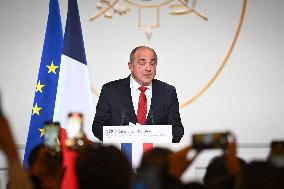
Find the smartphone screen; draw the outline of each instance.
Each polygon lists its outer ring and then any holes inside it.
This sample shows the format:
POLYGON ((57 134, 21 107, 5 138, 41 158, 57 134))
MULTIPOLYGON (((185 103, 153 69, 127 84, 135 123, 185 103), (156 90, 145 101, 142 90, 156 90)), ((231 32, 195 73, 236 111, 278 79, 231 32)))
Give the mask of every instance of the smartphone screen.
POLYGON ((82 132, 82 127, 83 121, 82 114, 78 113, 70 113, 68 116, 66 131, 67 138, 70 139, 81 138, 82 132))
POLYGON ((193 134, 192 137, 192 144, 193 148, 198 149, 225 149, 228 141, 227 142, 228 134, 226 133, 199 133, 197 134, 193 134))
POLYGON ((270 152, 268 158, 268 159, 271 163, 277 167, 284 167, 284 141, 272 141, 271 144, 270 152))
POLYGON ((58 138, 59 134, 60 124, 57 122, 46 122, 44 127, 45 131, 44 138, 44 142, 45 144, 51 151, 56 152, 60 151, 60 146, 58 138))

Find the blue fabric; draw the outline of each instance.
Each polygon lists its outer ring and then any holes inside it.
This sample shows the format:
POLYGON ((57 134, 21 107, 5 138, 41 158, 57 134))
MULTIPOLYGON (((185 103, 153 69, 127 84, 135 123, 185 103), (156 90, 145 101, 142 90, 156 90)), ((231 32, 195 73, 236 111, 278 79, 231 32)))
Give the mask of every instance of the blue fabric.
POLYGON ((75 0, 69 0, 68 3, 68 11, 66 24, 64 36, 64 45, 63 54, 80 62, 84 64, 87 64, 84 45, 82 32, 80 18, 77 1, 75 0))
POLYGON ((39 80, 41 85, 45 85, 42 88, 42 92, 39 91, 35 92, 33 107, 37 104, 38 108, 43 108, 39 111, 39 115, 32 111, 29 129, 26 145, 24 159, 24 167, 28 169, 28 158, 31 151, 35 146, 44 142, 44 139, 39 130, 43 128, 45 121, 52 121, 54 110, 54 106, 56 97, 58 80, 59 74, 63 43, 63 34, 61 20, 60 11, 59 7, 58 0, 50 0, 49 5, 49 12, 47 24, 40 65, 37 82, 38 84, 39 80), (54 73, 52 72, 48 73, 48 68, 52 63, 58 67, 54 73))
POLYGON ((125 154, 129 161, 132 166, 132 144, 130 143, 121 143, 121 151, 125 154))

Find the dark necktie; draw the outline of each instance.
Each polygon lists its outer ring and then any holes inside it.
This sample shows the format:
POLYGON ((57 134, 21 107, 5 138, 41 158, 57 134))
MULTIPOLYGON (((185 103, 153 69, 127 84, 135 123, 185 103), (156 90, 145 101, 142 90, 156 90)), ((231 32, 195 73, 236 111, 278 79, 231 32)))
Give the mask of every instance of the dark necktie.
MULTIPOLYGON (((139 124, 144 125, 145 125, 146 121, 147 107, 147 99, 145 93, 145 92, 147 89, 148 88, 144 86, 140 86, 142 87, 139 87, 140 93, 141 91, 139 98, 137 114, 137 119, 139 124)), ((151 143, 143 143, 143 152, 150 150, 153 148, 153 144, 151 143)))

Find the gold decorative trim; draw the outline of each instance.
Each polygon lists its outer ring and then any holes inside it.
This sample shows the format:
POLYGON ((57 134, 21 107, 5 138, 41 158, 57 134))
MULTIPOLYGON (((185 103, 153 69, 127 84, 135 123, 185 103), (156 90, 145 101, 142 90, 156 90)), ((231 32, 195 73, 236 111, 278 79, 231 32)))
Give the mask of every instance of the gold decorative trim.
POLYGON ((107 2, 109 1, 105 1, 105 3, 108 3, 108 6, 100 11, 99 13, 94 16, 90 18, 90 21, 93 21, 105 13, 116 4, 119 0, 115 0, 114 2, 110 3, 107 2))
POLYGON ((242 9, 239 21, 236 32, 233 38, 233 40, 229 49, 227 53, 223 62, 214 75, 204 87, 199 91, 191 98, 187 101, 183 103, 180 105, 180 109, 182 109, 184 108, 193 102, 206 92, 208 89, 218 77, 224 68, 228 61, 234 48, 239 36, 240 32, 244 19, 246 11, 246 8, 247 0, 243 0, 242 9))
POLYGON ((160 27, 160 8, 169 5, 169 8, 173 10, 168 14, 175 16, 183 15, 193 13, 199 17, 206 21, 208 21, 207 17, 202 14, 202 13, 197 11, 195 8, 198 0, 164 0, 161 2, 150 4, 137 3, 137 2, 130 0, 100 0, 101 1, 96 4, 96 6, 99 11, 98 13, 90 18, 90 22, 95 20, 101 16, 104 15, 104 17, 108 19, 113 19, 113 14, 108 10, 113 10, 114 15, 115 14, 121 15, 126 15, 130 11, 130 7, 133 6, 137 8, 138 10, 138 27, 145 31, 144 32, 148 40, 150 40, 154 29, 156 29, 160 27), (141 15, 142 9, 156 9, 156 24, 144 25, 141 24, 142 17, 141 15), (173 3, 175 2, 173 1, 177 1, 177 3, 170 5, 168 4, 173 3), (187 5, 190 1, 192 5, 187 5), (119 2, 123 1, 125 3, 123 4, 119 2))
POLYGON ((134 6, 142 8, 152 8, 164 6, 172 2, 174 0, 168 0, 164 2, 157 4, 149 5, 141 4, 133 2, 130 0, 124 0, 125 2, 134 6))

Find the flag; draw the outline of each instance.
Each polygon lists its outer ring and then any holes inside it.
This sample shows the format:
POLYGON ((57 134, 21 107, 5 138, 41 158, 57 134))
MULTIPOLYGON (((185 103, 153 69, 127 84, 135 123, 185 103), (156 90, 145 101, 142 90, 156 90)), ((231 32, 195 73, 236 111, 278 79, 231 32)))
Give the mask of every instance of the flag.
POLYGON ((143 147, 143 143, 121 143, 121 151, 125 154, 133 168, 135 169, 139 167, 141 159, 142 159, 143 154, 149 150, 153 149, 146 149, 143 147))
MULTIPOLYGON (((60 122, 62 127, 66 128, 67 117, 70 112, 79 112, 83 114, 84 122, 83 126, 85 133, 92 133, 91 130, 94 114, 94 110, 93 106, 91 88, 88 71, 83 38, 79 13, 77 1, 75 0, 68 0, 68 10, 66 24, 65 28, 63 50, 61 60, 60 74, 58 84, 53 120, 60 122)), ((63 161, 66 168, 65 174, 62 183, 62 188, 69 188, 67 189, 77 188, 77 181, 75 171, 75 167, 76 153, 63 146, 63 161)), ((88 138, 95 138, 91 134, 88 138)))
POLYGON ((49 11, 48 18, 45 35, 41 59, 36 86, 34 99, 29 128, 24 157, 24 167, 28 169, 28 158, 30 153, 33 148, 39 144, 43 143, 44 139, 43 137, 44 133, 44 121, 52 121, 53 118, 55 101, 57 91, 58 79, 60 67, 61 58, 63 43, 63 36, 61 20, 60 11, 59 7, 58 0, 50 0, 49 5, 49 11))

